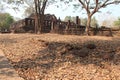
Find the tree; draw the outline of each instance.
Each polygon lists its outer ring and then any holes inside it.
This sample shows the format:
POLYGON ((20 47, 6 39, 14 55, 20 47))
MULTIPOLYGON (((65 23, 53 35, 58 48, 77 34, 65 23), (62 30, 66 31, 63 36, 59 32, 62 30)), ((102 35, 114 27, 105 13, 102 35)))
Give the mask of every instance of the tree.
POLYGON ((71 16, 66 16, 64 20, 65 21, 67 22, 68 20, 72 21, 71 18, 71 16))
MULTIPOLYGON (((94 16, 91 20, 91 22, 90 26, 93 27, 97 27, 98 26, 98 22, 94 16)), ((87 24, 87 18, 82 18, 81 20, 81 24, 84 26, 88 25, 87 24)))
POLYGON ((94 16, 91 20, 91 27, 95 27, 94 28, 98 27, 98 23, 95 17, 94 16))
POLYGON ((118 28, 119 30, 120 28, 120 18, 117 19, 119 20, 114 21, 114 26, 118 28))
POLYGON ((102 26, 106 27, 107 25, 108 27, 108 22, 109 21, 105 20, 102 22, 102 26))
MULTIPOLYGON (((32 11, 35 11, 35 15, 36 17, 35 17, 35 32, 38 33, 38 34, 41 33, 43 31, 43 26, 44 26, 44 14, 45 14, 45 9, 46 9, 46 7, 48 7, 50 5, 54 3, 57 2, 56 0, 33 0, 34 3, 34 7, 30 5, 29 6, 27 11, 30 12, 32 10, 32 11), (31 8, 29 9, 29 8, 31 8), (32 9, 30 10, 30 9, 32 9)), ((29 0, 28 1, 29 2, 29 0)), ((27 2, 26 2, 27 3, 27 2)))
POLYGON ((32 14, 33 13, 35 13, 35 7, 34 0, 28 0, 30 1, 25 1, 25 2, 27 6, 24 12, 24 16, 28 16, 32 14))
POLYGON ((71 21, 75 23, 76 23, 76 17, 71 17, 71 21))
POLYGON ((56 2, 56 0, 2 0, 3 2, 9 4, 13 4, 17 6, 18 7, 13 7, 13 9, 18 10, 19 10, 20 6, 19 8, 19 5, 23 5, 22 6, 26 4, 27 4, 26 9, 28 9, 24 11, 33 12, 30 10, 36 11, 32 13, 35 13, 36 17, 35 18, 35 32, 37 33, 41 33, 44 25, 43 23, 44 21, 44 13, 47 6, 52 4, 56 2))
POLYGON ((64 20, 66 22, 68 22, 69 19, 70 21, 76 23, 76 17, 66 16, 64 20))
POLYGON ((14 21, 13 17, 9 14, 7 13, 0 13, 0 29, 1 31, 8 30, 9 30, 10 26, 10 23, 11 25, 14 21))
POLYGON ((37 29, 35 30, 39 30, 37 32, 38 34, 41 33, 43 25, 44 18, 44 14, 47 2, 49 1, 47 0, 34 0, 35 5, 35 9, 36 19, 36 24, 35 22, 36 26, 37 29))
POLYGON ((81 18, 81 25, 86 26, 87 24, 87 18, 81 18))
POLYGON ((101 8, 105 8, 107 6, 112 4, 116 4, 120 3, 120 0, 78 0, 80 3, 83 9, 85 9, 85 10, 87 13, 87 17, 88 17, 87 21, 86 30, 85 30, 87 35, 89 35, 89 30, 92 16, 93 16, 97 11, 98 13, 101 8))

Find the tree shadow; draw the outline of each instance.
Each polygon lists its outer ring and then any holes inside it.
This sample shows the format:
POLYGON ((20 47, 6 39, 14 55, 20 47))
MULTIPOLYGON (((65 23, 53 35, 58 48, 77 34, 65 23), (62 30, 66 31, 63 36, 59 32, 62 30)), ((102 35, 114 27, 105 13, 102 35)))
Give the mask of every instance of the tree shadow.
MULTIPOLYGON (((120 65, 119 60, 120 62, 120 43, 119 39, 110 40, 111 41, 105 40, 100 40, 94 41, 90 40, 83 43, 74 44, 61 42, 52 42, 48 44, 47 49, 46 51, 49 52, 48 54, 43 57, 42 58, 44 59, 51 56, 52 57, 54 56, 54 59, 53 57, 50 63, 52 62, 52 64, 56 64, 55 60, 59 59, 61 60, 57 61, 57 63, 63 62, 70 61, 74 63, 78 63, 79 61, 79 63, 84 65, 93 64, 96 66, 102 67, 103 69, 104 65, 103 63, 106 63, 110 65, 112 64, 115 65, 120 65), (95 48, 91 49, 93 48, 89 48, 93 46, 95 48), (115 45, 114 40, 117 42, 116 43, 115 45), (48 56, 49 54, 50 56, 48 56)), ((39 53, 41 53, 44 51, 39 51, 39 53)), ((46 53, 45 51, 44 55, 46 53)))
POLYGON ((13 39, 11 39, 7 37, 4 37, 0 39, 0 44, 2 44, 9 45, 13 43, 17 43, 17 41, 13 39))
POLYGON ((11 65, 10 67, 10 62, 5 58, 6 57, 0 56, 0 75, 8 76, 13 77, 14 76, 14 72, 12 71, 13 69, 11 65))
POLYGON ((73 64, 78 64, 78 63, 82 65, 87 65, 92 64, 101 68, 106 68, 106 64, 111 65, 120 65, 120 42, 119 40, 115 41, 117 42, 115 46, 114 40, 109 41, 107 40, 102 40, 92 41, 92 40, 84 42, 85 43, 81 43, 73 44, 75 43, 58 42, 47 42, 42 40, 38 40, 42 43, 43 43, 45 48, 41 50, 36 54, 34 54, 32 58, 26 59, 24 59, 18 62, 14 62, 12 63, 15 69, 21 69, 23 71, 30 70, 28 69, 33 69, 38 67, 44 72, 43 74, 44 76, 47 72, 48 71, 56 66, 56 67, 62 64, 63 63, 67 62, 71 62, 73 64), (90 45, 94 46, 94 48, 91 48, 90 45), (86 55, 83 55, 84 54, 86 55))

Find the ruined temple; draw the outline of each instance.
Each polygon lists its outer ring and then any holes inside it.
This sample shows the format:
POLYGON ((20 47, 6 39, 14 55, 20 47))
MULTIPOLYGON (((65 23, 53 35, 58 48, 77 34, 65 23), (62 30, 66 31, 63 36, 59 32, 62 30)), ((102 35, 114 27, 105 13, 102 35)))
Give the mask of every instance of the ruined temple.
MULTIPOLYGON (((35 30, 35 14, 31 14, 31 15, 24 19, 17 21, 12 24, 11 23, 10 30, 13 32, 34 32, 35 30)), ((52 21, 57 21, 57 19, 54 15, 46 14, 45 13, 44 20, 44 24, 43 28, 44 32, 50 32, 51 31, 51 27, 52 21)))
MULTIPOLYGON (((71 22, 69 19, 68 22, 61 21, 60 17, 58 20, 55 15, 47 14, 45 14, 44 17, 44 23, 42 29, 42 33, 51 33, 66 34, 82 35, 86 32, 85 31, 86 26, 81 25, 81 21, 79 17, 77 15, 76 18, 76 22, 71 22)), ((12 24, 10 30, 11 28, 11 32, 30 32, 35 33, 35 14, 31 14, 31 15, 24 19, 18 21, 12 24)), ((100 28, 96 28, 98 27, 94 28, 90 27, 90 35, 112 35, 112 30, 109 28, 102 27, 100 28)))

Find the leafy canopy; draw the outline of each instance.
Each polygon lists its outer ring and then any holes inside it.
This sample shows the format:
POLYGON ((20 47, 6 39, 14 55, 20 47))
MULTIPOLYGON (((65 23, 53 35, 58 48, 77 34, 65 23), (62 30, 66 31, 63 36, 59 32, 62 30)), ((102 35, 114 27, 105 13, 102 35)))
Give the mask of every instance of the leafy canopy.
POLYGON ((115 27, 119 28, 120 30, 120 18, 117 18, 119 19, 113 22, 115 23, 113 23, 115 27))
POLYGON ((12 16, 10 14, 6 13, 0 13, 0 30, 7 30, 5 29, 9 30, 10 24, 14 22, 14 20, 12 16))

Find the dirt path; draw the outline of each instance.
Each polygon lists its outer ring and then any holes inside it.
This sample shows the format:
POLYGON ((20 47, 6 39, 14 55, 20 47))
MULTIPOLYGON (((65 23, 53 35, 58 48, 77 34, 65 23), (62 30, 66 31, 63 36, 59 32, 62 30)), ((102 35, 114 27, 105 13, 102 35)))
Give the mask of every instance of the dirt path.
POLYGON ((10 64, 10 63, 3 53, 1 49, 0 51, 0 80, 25 80, 21 78, 20 78, 16 72, 10 64))

